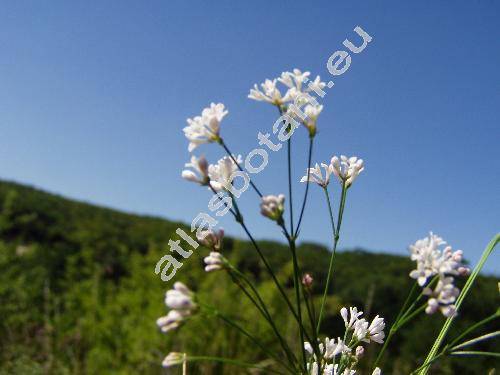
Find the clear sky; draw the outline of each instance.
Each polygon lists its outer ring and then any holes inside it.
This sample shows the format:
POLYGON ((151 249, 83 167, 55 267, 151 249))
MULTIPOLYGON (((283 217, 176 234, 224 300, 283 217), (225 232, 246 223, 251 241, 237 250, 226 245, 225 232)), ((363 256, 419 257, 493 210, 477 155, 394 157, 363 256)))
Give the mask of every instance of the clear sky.
MULTIPOLYGON (((499 123, 500 99, 499 1, 424 1, 414 2, 318 1, 310 2, 260 1, 190 2, 184 1, 46 2, 24 1, 4 3, 0 15, 0 178, 12 179, 75 198, 132 212, 152 214, 187 222, 207 206, 209 192, 179 178, 182 166, 188 160, 187 143, 182 132, 186 118, 194 116, 212 101, 225 103, 230 112, 222 124, 222 135, 235 152, 246 154, 257 145, 256 133, 269 131, 277 116, 272 107, 246 99, 250 86, 296 67, 330 79, 325 62, 347 37, 355 42, 354 26, 359 25, 374 38, 362 54, 354 55, 350 69, 340 77, 321 103, 326 107, 321 114, 314 161, 328 161, 333 154, 361 155, 367 167, 349 193, 341 248, 358 246, 372 250, 406 254, 408 245, 433 230, 475 262, 491 237, 500 229, 499 123)), ((313 185, 301 238, 329 244, 329 222, 322 192, 313 185)), ((255 180, 265 193, 286 192, 285 151, 273 155, 268 166, 255 180)), ((260 238, 280 238, 278 229, 258 215, 258 201, 250 190, 241 199, 250 229, 260 238)), ((294 136, 296 181, 304 172, 307 135, 301 128, 294 136)), ((231 235, 244 236, 228 215, 221 224, 231 235)), ((198 148, 213 161, 223 154, 213 145, 198 148)), ((499 271, 498 250, 487 266, 489 272, 499 271)), ((294 190, 302 194, 303 185, 296 183, 294 190)))

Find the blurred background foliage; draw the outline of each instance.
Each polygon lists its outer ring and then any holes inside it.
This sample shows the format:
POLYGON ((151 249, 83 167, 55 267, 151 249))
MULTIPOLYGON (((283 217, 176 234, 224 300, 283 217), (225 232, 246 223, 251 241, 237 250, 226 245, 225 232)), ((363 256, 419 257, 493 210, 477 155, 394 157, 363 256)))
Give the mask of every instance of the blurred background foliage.
MULTIPOLYGON (((195 316, 179 330, 165 335, 158 331, 155 320, 165 314, 164 293, 173 283, 164 283, 154 272, 155 263, 168 251, 168 238, 176 238, 175 229, 183 224, 152 217, 133 215, 74 201, 15 183, 0 182, 0 374, 138 374, 179 373, 179 369, 163 370, 161 360, 170 351, 184 351, 194 355, 216 355, 259 363, 266 357, 244 337, 214 318, 195 316)), ((338 253, 331 294, 327 304, 327 316, 321 333, 333 338, 343 333, 343 323, 338 313, 341 306, 353 304, 363 308, 369 318, 379 314, 391 322, 395 317, 412 283, 408 276, 412 265, 409 258, 355 250, 338 253)), ((208 251, 202 248, 185 262, 175 279, 183 282, 198 293, 200 299, 235 318, 271 348, 279 347, 272 333, 249 303, 224 273, 205 274, 201 261, 208 251)), ((407 374, 424 359, 444 320, 437 314, 431 317, 423 317, 401 331, 391 345, 383 365, 385 374, 407 374)), ((224 255, 254 280, 292 346, 298 351, 300 343, 289 314, 249 242, 226 237, 224 255)), ((451 333, 452 337, 472 323, 492 314, 498 307, 497 277, 482 276, 469 296, 451 333)), ((326 276, 329 254, 325 247, 306 242, 298 248, 303 270, 314 276, 313 298, 319 300, 326 276)), ((433 374, 484 374, 499 366, 492 357, 443 360, 433 368, 433 374)), ((292 298, 292 269, 287 248, 279 242, 260 241, 262 247, 292 298)), ((189 365, 189 374, 242 374, 246 371, 226 365, 198 363, 189 365)), ((363 362, 370 363, 379 347, 371 345, 363 362)), ((480 346, 481 350, 494 351, 494 341, 480 346)), ((494 322, 483 331, 493 330, 494 322)))

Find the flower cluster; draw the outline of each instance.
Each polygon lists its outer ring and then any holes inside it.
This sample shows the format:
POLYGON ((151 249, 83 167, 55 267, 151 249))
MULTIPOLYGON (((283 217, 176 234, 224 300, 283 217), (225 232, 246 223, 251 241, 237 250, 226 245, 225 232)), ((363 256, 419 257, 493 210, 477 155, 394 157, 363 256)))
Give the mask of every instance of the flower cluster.
POLYGON ((210 185, 215 191, 230 190, 232 181, 231 177, 233 173, 238 170, 238 165, 242 163, 242 159, 241 155, 233 156, 234 157, 225 156, 218 160, 217 164, 213 165, 214 164, 209 165, 208 169, 208 173, 210 180, 210 185))
POLYGON ((341 184, 345 185, 346 188, 350 187, 353 182, 364 169, 364 161, 354 156, 349 158, 341 154, 340 160, 337 156, 332 157, 330 164, 321 163, 321 167, 325 170, 324 176, 321 169, 317 162, 314 168, 308 168, 306 171, 306 175, 301 178, 300 182, 304 182, 315 183, 324 188, 326 188, 329 183, 332 172, 338 179, 341 184))
POLYGON ((165 304, 171 309, 166 316, 161 317, 157 320, 157 324, 163 333, 178 328, 184 321, 187 318, 196 310, 197 306, 194 300, 194 295, 182 282, 175 282, 173 289, 166 291, 165 304))
MULTIPOLYGON (((360 344, 374 342, 382 344, 385 336, 384 330, 385 326, 384 319, 377 316, 370 323, 360 316, 364 313, 355 307, 345 308, 341 308, 341 315, 344 321, 346 331, 343 339, 339 338, 335 339, 326 338, 323 344, 321 341, 318 346, 319 350, 320 358, 315 354, 312 345, 308 342, 304 342, 304 347, 310 358, 308 370, 311 375, 351 375, 356 374, 356 367, 360 359, 364 353, 364 348, 360 344)), ((380 369, 376 368, 372 375, 380 374, 380 369)))
POLYGON ((364 164, 363 160, 356 157, 347 157, 341 154, 340 159, 335 156, 331 159, 331 165, 333 169, 333 173, 336 175, 340 182, 345 184, 346 187, 349 187, 357 177, 364 169, 364 164))
POLYGON ((220 123, 224 117, 228 114, 228 112, 222 103, 214 104, 216 103, 211 103, 210 107, 206 108, 202 111, 201 116, 197 116, 191 119, 187 119, 188 126, 183 129, 186 137, 190 142, 188 148, 189 152, 192 151, 201 144, 214 142, 219 140, 219 133, 220 123))
POLYGON ((315 99, 311 98, 310 91, 319 92, 327 85, 317 76, 312 82, 309 78, 310 72, 303 72, 297 68, 292 71, 282 72, 280 78, 270 79, 266 79, 259 87, 256 83, 250 91, 248 98, 258 101, 266 102, 276 106, 282 111, 295 118, 300 117, 304 126, 309 130, 309 134, 313 137, 316 133, 316 125, 317 119, 324 106, 318 104, 315 99), (305 105, 304 113, 296 113, 305 105), (280 89, 279 83, 283 84, 284 95, 280 89))
POLYGON ((460 292, 460 290, 454 286, 454 280, 453 276, 461 276, 469 274, 470 270, 462 264, 463 253, 461 250, 453 251, 451 246, 445 246, 446 242, 440 237, 431 232, 428 237, 418 240, 414 244, 410 246, 411 258, 418 266, 410 272, 410 277, 417 280, 418 284, 423 287, 427 284, 423 291, 425 295, 429 295, 428 305, 425 312, 432 314, 439 309, 444 316, 452 316, 457 312, 454 303, 460 292), (437 277, 437 283, 434 290, 431 289, 431 282, 428 283, 429 278, 437 277), (444 245, 444 249, 439 249, 444 245))
POLYGON ((261 202, 260 206, 262 215, 270 219, 275 221, 279 221, 282 219, 282 215, 284 211, 284 206, 285 196, 282 194, 277 195, 279 196, 271 195, 264 196, 261 198, 261 202))

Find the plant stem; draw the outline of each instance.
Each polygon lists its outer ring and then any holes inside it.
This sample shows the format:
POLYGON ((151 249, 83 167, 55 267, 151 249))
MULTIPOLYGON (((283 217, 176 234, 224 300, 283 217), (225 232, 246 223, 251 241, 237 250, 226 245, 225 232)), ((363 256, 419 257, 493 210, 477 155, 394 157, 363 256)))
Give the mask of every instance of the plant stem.
POLYGON ((477 328, 483 325, 488 323, 493 320, 498 318, 500 315, 500 309, 498 309, 494 314, 476 323, 470 327, 468 328, 453 340, 449 345, 451 347, 455 346, 455 344, 468 334, 473 331, 477 328))
POLYGON ((339 237, 345 203, 347 192, 347 188, 344 182, 342 188, 340 204, 338 212, 337 227, 335 228, 331 204, 327 188, 325 186, 325 191, 330 217, 334 239, 332 254, 331 254, 329 266, 326 283, 322 299, 316 331, 316 334, 319 335, 319 333, 323 316, 326 299, 333 272, 333 269, 336 252, 337 247, 340 236, 339 237))
POLYGON ((295 234, 298 235, 302 221, 305 209, 308 196, 309 186, 310 168, 312 156, 314 139, 313 137, 310 137, 309 142, 308 160, 307 163, 307 179, 304 196, 300 213, 296 229, 295 230, 295 234))
MULTIPOLYGON (((500 241, 500 234, 497 234, 490 242, 485 249, 481 258, 466 282, 466 283, 455 304, 457 313, 474 282, 489 256, 500 241)), ((436 355, 455 317, 456 316, 454 316, 447 318, 424 363, 424 365, 431 362, 436 355)), ((429 370, 429 366, 425 366, 420 372, 420 375, 426 375, 429 370)))
MULTIPOLYGON (((284 339, 281 335, 273 319, 259 293, 250 280, 241 272, 235 268, 231 266, 231 271, 235 273, 239 277, 250 287, 258 301, 255 300, 245 288, 241 284, 237 283, 237 284, 244 292, 248 297, 256 306, 263 316, 268 322, 273 330, 279 341, 291 365, 295 367, 295 363, 297 363, 297 360, 290 348, 284 339)), ((290 370, 289 366, 285 366, 286 368, 290 370)))
MULTIPOLYGON (((243 168, 241 167, 227 146, 222 138, 220 138, 219 143, 224 149, 228 155, 233 161, 240 171, 244 172, 243 168)), ((252 187, 261 199, 264 196, 249 177, 249 182, 252 187)))
POLYGON ((289 200, 290 222, 290 231, 292 238, 294 235, 294 231, 293 210, 293 204, 292 185, 291 154, 291 150, 292 146, 291 142, 291 138, 288 138, 287 143, 287 154, 288 176, 288 186, 289 200))

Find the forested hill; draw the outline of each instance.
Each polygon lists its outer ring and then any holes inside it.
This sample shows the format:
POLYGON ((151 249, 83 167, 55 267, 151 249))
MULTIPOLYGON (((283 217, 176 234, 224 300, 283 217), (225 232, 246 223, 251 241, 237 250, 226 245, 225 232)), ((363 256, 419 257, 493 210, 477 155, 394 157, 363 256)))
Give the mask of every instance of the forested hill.
MULTIPOLYGON (((180 330, 167 336, 159 333, 154 321, 166 312, 163 300, 164 292, 171 284, 162 282, 154 272, 154 265, 166 252, 169 238, 176 238, 175 229, 181 224, 153 217, 135 215, 72 200, 16 183, 0 181, 0 374, 161 374, 160 360, 171 350, 182 350, 194 354, 223 354, 251 361, 259 361, 262 355, 245 340, 217 322, 206 318, 194 318, 180 330)), ((412 283, 408 276, 412 265, 408 258, 357 250, 338 253, 323 333, 335 337, 342 331, 342 323, 337 314, 343 304, 355 304, 365 309, 369 315, 379 314, 390 320, 396 315, 412 283)), ((200 260, 208 251, 201 248, 179 270, 176 280, 181 280, 198 293, 199 297, 251 325, 253 332, 261 334, 270 346, 276 345, 267 327, 259 321, 256 314, 223 273, 205 274, 200 260)), ((396 373, 406 374, 416 365, 411 359, 426 355, 444 319, 437 316, 419 319, 414 325, 402 331, 388 357, 386 368, 393 368, 396 373)), ((228 259, 254 279, 282 325, 288 324, 284 309, 256 253, 248 242, 238 239, 226 238, 224 252, 228 259)), ((476 287, 467 299, 459 321, 453 328, 458 330, 493 313, 498 305, 497 279, 490 277, 481 277, 476 287)), ((326 274, 329 257, 327 248, 312 244, 302 244, 298 249, 304 271, 312 274, 315 281, 314 296, 319 298, 326 274)), ((287 247, 280 243, 262 240, 261 245, 283 284, 291 291, 291 264, 287 247)), ((455 373, 468 374, 485 373, 484 369, 494 367, 496 362, 490 358, 446 361, 435 373, 451 374, 455 373)), ((190 374, 235 374, 235 368, 198 364, 190 369, 190 374)), ((295 340, 294 332, 290 329, 289 340, 295 340)), ((485 345, 483 349, 493 351, 492 347, 485 345)))

